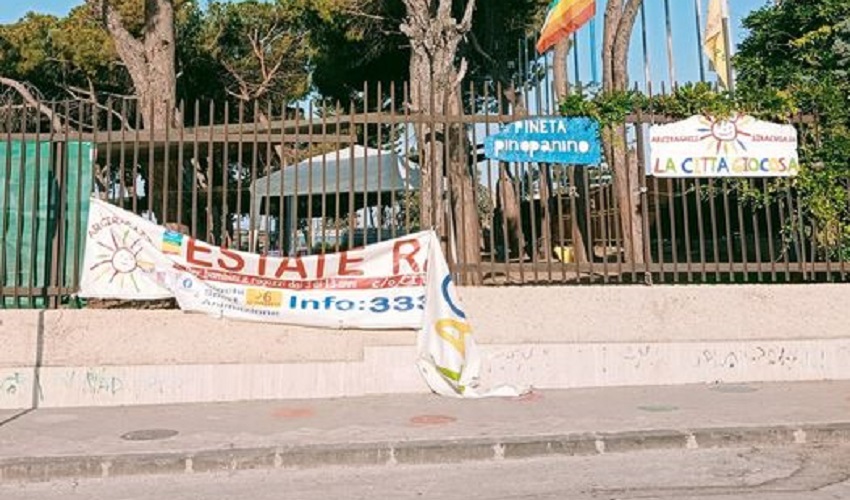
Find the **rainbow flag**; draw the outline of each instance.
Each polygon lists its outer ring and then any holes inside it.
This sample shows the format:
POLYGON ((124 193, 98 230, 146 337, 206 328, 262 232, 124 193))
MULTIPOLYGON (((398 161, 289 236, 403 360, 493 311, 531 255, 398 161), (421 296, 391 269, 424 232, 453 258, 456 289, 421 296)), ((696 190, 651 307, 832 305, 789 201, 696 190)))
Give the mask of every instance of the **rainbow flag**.
POLYGON ((542 54, 564 38, 569 36, 594 17, 596 13, 596 0, 553 0, 550 4, 546 19, 536 46, 538 52, 542 54))

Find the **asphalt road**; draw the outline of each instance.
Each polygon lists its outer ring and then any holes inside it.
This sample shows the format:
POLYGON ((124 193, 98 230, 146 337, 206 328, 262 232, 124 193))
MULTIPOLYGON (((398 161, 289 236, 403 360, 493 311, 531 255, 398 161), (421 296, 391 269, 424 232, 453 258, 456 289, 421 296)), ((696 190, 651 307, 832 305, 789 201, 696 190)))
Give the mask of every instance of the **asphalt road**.
POLYGON ((142 476, 46 483, 0 485, 0 496, 3 500, 70 499, 155 500, 221 499, 285 500, 370 499, 390 498, 395 499, 488 500, 503 499, 654 500, 807 500, 850 499, 850 447, 789 447, 780 448, 653 451, 582 457, 571 457, 416 466, 394 466, 359 468, 325 468, 309 470, 273 470, 170 476, 142 476))

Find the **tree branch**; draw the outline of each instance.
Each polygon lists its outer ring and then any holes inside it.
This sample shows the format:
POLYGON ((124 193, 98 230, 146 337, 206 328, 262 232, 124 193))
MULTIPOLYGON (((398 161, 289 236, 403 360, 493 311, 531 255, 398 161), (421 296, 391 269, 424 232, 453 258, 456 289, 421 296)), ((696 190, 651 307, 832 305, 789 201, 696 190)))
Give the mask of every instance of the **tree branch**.
POLYGON ((61 132, 64 128, 61 120, 57 114, 51 109, 40 102, 23 83, 16 80, 0 76, 0 84, 14 89, 28 104, 36 109, 50 120, 52 128, 56 132, 61 132))
POLYGON ((460 33, 465 33, 470 31, 472 26, 472 20, 473 16, 476 6, 476 0, 467 0, 467 3, 464 14, 460 23, 458 27, 460 33))
POLYGON ((488 53, 484 50, 474 32, 469 32, 469 39, 471 43, 472 48, 480 55, 490 64, 495 64, 496 62, 494 58, 488 53))
POLYGON ((121 124, 123 130, 132 131, 133 129, 126 117, 113 108, 102 104, 97 101, 95 92, 93 88, 87 90, 72 86, 67 86, 63 89, 75 99, 80 100, 87 100, 95 107, 105 111, 110 115, 118 119, 121 124), (87 98, 83 96, 88 96, 87 98))
POLYGON ((246 101, 250 99, 250 90, 248 82, 240 76, 239 72, 223 58, 220 62, 225 69, 236 82, 240 90, 241 94, 237 94, 227 89, 226 89, 228 93, 238 98, 246 101))
POLYGON ((455 89, 459 87, 466 75, 468 68, 468 63, 466 58, 462 58, 456 75, 455 80, 452 84, 452 92, 455 92, 455 89))
POLYGON ((340 11, 353 16, 362 17, 368 19, 384 22, 388 20, 388 17, 371 14, 361 11, 348 8, 344 8, 340 11))
POLYGON ((437 18, 441 20, 451 18, 451 14, 452 0, 439 0, 439 6, 437 12, 437 18))

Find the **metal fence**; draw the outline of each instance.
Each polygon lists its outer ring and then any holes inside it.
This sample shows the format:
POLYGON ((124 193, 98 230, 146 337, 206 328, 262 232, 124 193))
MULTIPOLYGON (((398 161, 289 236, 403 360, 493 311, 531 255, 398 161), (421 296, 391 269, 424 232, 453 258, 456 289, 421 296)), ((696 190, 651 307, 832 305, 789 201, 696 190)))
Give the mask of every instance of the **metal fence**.
MULTIPOLYGON (((670 120, 654 115, 629 116, 621 139, 627 146, 626 162, 638 172, 635 185, 624 185, 635 205, 622 210, 617 192, 621 182, 606 164, 596 168, 543 164, 510 164, 484 158, 483 139, 519 116, 508 112, 500 86, 463 89, 465 113, 412 112, 409 86, 365 87, 358 99, 346 106, 327 103, 296 105, 248 103, 182 103, 165 119, 145 128, 132 100, 48 103, 5 108, 0 126, 0 187, 2 307, 57 307, 74 295, 79 281, 89 195, 99 197, 156 222, 217 245, 276 256, 335 252, 422 230, 423 211, 433 210, 449 261, 462 283, 490 285, 521 284, 788 282, 844 280, 849 267, 843 234, 837 237, 807 213, 792 180, 661 179, 646 176, 647 125, 670 120), (436 169, 422 177, 423 145, 448 163, 461 161, 473 182, 458 189, 452 176, 436 169), (463 210, 475 210, 480 229, 475 239, 463 236, 463 210), (457 205, 466 188, 473 203, 457 205), (641 235, 630 241, 625 234, 641 235)), ((815 126, 802 118, 796 122, 801 138, 816 140, 815 126)))

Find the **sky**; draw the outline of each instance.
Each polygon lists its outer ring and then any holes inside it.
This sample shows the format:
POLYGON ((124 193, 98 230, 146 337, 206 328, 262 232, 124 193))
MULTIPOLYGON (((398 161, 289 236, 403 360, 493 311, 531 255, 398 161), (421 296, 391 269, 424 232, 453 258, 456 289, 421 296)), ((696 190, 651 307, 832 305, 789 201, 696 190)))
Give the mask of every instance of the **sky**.
MULTIPOLYGON (((631 43, 629 58, 629 70, 630 86, 636 85, 645 92, 647 67, 654 92, 660 91, 663 83, 669 90, 671 80, 680 83, 704 80, 710 82, 716 81, 716 76, 711 71, 699 43, 698 33, 704 32, 708 0, 644 0, 648 61, 645 62, 642 35, 643 27, 640 15, 637 20, 631 43), (669 6, 669 12, 672 53, 668 52, 667 23, 667 10, 669 6), (700 5, 701 26, 697 31, 696 4, 700 5), (702 74, 699 66, 702 59, 702 74), (672 58, 672 71, 669 62, 672 58)), ((593 66, 590 54, 596 55, 596 73, 601 72, 601 54, 597 46, 601 44, 604 16, 604 0, 597 0, 597 9, 595 33, 597 47, 595 52, 591 51, 591 42, 594 32, 589 22, 576 34, 578 50, 572 50, 569 56, 569 70, 571 84, 579 81, 584 85, 600 82, 593 80, 593 66)), ((728 0, 730 15, 730 28, 733 41, 736 45, 747 35, 741 21, 751 12, 766 5, 772 4, 774 0, 728 0)), ((541 92, 542 97, 538 100, 536 89, 531 89, 527 96, 530 109, 554 113, 554 103, 546 92, 541 92)), ((548 55, 551 62, 551 51, 548 55)))
MULTIPOLYGON (((704 24, 708 0, 645 0, 651 78, 656 89, 662 81, 670 83, 667 46, 665 4, 669 5, 675 75, 677 82, 700 80, 699 61, 704 58, 698 47, 695 19, 695 1, 700 3, 704 24)), ((0 24, 14 22, 30 10, 64 16, 70 9, 83 3, 83 0, 0 0, 0 24)), ((772 0, 728 0, 730 9, 733 40, 738 41, 745 35, 740 20, 753 10, 772 2, 772 0)), ((642 86, 645 81, 644 61, 641 40, 641 23, 638 19, 630 53, 630 78, 642 86)), ((578 34, 578 75, 583 82, 591 81, 591 64, 589 54, 591 28, 585 26, 578 34)), ((596 37, 600 40, 602 35, 603 1, 598 0, 596 37)), ((705 64, 707 80, 713 81, 714 77, 705 64)), ((576 68, 574 58, 570 68, 571 75, 575 76, 576 68)), ((499 1, 495 0, 478 0, 483 1, 499 1)))
POLYGON ((16 21, 28 12, 33 11, 60 16, 67 14, 72 8, 84 2, 77 0, 0 0, 3 4, 0 10, 0 24, 4 24, 16 21))

